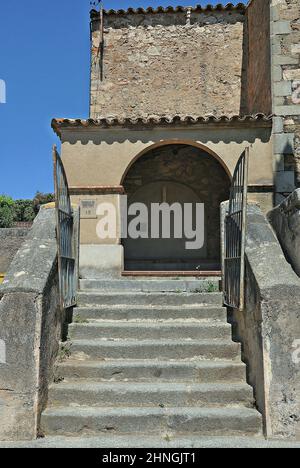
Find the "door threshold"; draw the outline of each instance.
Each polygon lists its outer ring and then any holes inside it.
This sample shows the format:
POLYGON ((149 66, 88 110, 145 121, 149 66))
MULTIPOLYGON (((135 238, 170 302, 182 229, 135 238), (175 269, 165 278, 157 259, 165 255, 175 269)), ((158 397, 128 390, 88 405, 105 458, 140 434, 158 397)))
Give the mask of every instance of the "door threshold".
POLYGON ((218 277, 222 276, 222 271, 211 271, 213 270, 205 271, 127 271, 129 270, 121 272, 123 277, 218 277))

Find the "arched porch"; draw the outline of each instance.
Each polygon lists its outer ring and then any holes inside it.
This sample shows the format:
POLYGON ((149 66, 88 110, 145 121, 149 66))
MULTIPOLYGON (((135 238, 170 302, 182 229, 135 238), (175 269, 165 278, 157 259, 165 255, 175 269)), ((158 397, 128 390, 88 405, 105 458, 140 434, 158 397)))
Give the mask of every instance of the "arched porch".
MULTIPOLYGON (((148 218, 148 223, 141 223, 139 236, 134 238, 127 237, 122 241, 124 248, 125 270, 133 271, 179 271, 220 270, 220 203, 229 198, 230 182, 229 170, 220 161, 217 155, 212 155, 210 151, 197 144, 191 144, 184 142, 166 142, 159 145, 155 145, 137 156, 130 165, 123 178, 122 183, 128 198, 128 206, 139 203, 145 204, 150 214, 153 204, 167 204, 171 207, 176 203, 177 208, 181 207, 182 219, 175 218, 175 212, 171 209, 170 220, 171 226, 169 238, 164 238, 162 228, 156 238, 151 237, 153 219, 148 218), (200 248, 195 241, 195 248, 187 248, 186 222, 185 213, 186 204, 190 204, 193 213, 191 225, 188 230, 204 229, 204 241, 200 248), (200 204, 204 205, 204 226, 198 226, 196 212, 200 204), (178 225, 182 222, 182 237, 178 236, 178 225)), ((128 222, 133 219, 129 215, 128 222)))

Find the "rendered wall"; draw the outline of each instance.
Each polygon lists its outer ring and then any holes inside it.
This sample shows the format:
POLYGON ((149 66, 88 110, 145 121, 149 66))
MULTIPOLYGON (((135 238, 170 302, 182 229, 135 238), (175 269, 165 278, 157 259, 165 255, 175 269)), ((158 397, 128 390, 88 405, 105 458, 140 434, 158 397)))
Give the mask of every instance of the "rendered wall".
MULTIPOLYGON (((261 203, 263 211, 268 212, 273 206, 273 184, 271 128, 230 128, 206 125, 198 128, 189 128, 175 127, 170 128, 136 129, 120 128, 116 129, 76 130, 64 130, 62 136, 62 158, 66 169, 69 185, 72 189, 73 200, 76 204, 85 199, 94 200, 98 203, 105 200, 114 202, 118 210, 119 196, 113 192, 115 187, 122 186, 125 175, 138 156, 145 153, 149 150, 170 143, 192 144, 202 148, 216 157, 231 177, 239 157, 244 150, 246 146, 250 146, 250 167, 249 176, 250 190, 249 199, 261 203), (101 188, 106 187, 105 195, 101 188)), ((96 234, 97 219, 81 219, 81 244, 119 244, 118 238, 110 242, 106 241, 100 241, 96 234)))

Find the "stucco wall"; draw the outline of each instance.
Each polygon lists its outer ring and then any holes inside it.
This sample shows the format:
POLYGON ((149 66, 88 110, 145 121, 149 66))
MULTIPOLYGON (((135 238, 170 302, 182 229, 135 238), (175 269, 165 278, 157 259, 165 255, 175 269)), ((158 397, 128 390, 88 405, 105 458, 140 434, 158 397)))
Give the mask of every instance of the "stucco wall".
POLYGON ((268 115, 272 113, 271 88, 271 61, 270 38, 270 9, 269 0, 253 0, 248 7, 246 15, 245 35, 244 48, 244 64, 246 76, 245 88, 245 92, 247 96, 247 112, 251 114, 259 112, 263 112, 268 115))
POLYGON ((239 114, 240 111, 244 13, 236 11, 207 11, 202 13, 193 12, 189 22, 186 12, 179 13, 104 15, 104 42, 103 53, 99 50, 100 34, 100 21, 92 21, 92 59, 91 82, 91 102, 90 115, 94 118, 105 115, 191 114, 203 115, 210 114, 239 114))
MULTIPOLYGON (((261 203, 263 211, 268 212, 273 206, 273 178, 271 132, 271 128, 236 128, 204 125, 199 127, 187 128, 180 127, 143 129, 121 128, 106 129, 62 130, 62 157, 65 167, 70 187, 76 189, 72 198, 74 203, 79 203, 83 199, 95 200, 97 205, 102 200, 113 201, 118 210, 118 196, 108 192, 106 195, 96 188, 121 186, 127 172, 138 156, 145 154, 149 150, 166 144, 175 143, 190 144, 195 145, 206 150, 221 163, 231 177, 239 157, 246 147, 250 145, 250 160, 249 183, 251 187, 249 199, 261 203), (85 188, 93 189, 87 194, 85 188), (260 191, 261 186, 265 188, 266 192, 260 191)), ((97 219, 81 219, 81 244, 118 243, 120 239, 100 241, 96 234, 97 219)))
POLYGON ((208 126, 188 128, 176 127, 169 128, 137 129, 123 128, 87 130, 62 130, 62 157, 66 170, 70 186, 121 185, 126 172, 137 156, 155 146, 173 143, 193 144, 198 145, 217 157, 231 175, 239 158, 246 146, 250 146, 250 161, 249 184, 254 185, 273 185, 271 132, 270 128, 248 128, 212 127, 208 126))

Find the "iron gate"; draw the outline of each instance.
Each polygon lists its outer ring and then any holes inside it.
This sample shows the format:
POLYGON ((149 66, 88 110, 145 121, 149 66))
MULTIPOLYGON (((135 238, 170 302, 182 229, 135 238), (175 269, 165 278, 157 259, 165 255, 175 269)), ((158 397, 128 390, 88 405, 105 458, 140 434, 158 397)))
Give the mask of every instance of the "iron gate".
POLYGON ((245 268, 245 254, 246 232, 247 199, 248 177, 249 153, 249 148, 246 148, 239 160, 235 169, 231 189, 228 212, 225 217, 224 242, 224 301, 227 306, 241 310, 244 308, 244 290, 245 268))
POLYGON ((58 253, 58 262, 59 282, 60 298, 61 308, 68 308, 76 305, 77 282, 76 263, 76 256, 73 237, 74 233, 74 217, 70 199, 67 179, 62 161, 55 145, 53 149, 54 175, 56 214, 56 222, 58 253))

